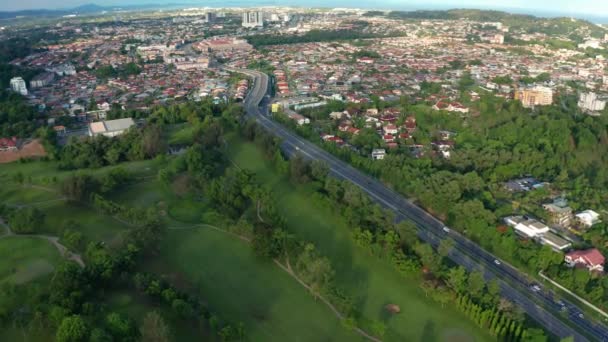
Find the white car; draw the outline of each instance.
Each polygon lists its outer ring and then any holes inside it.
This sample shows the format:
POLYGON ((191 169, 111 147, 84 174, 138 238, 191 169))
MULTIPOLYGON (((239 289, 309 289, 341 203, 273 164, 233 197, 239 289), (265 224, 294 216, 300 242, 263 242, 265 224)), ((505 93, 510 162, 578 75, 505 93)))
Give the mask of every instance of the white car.
POLYGON ((446 226, 445 226, 442 228, 444 232, 449 233, 450 231, 450 229, 446 226))
POLYGON ((537 292, 541 290, 540 286, 535 284, 536 285, 531 286, 532 291, 537 292))
POLYGON ((494 262, 496 265, 501 265, 501 262, 497 259, 495 259, 494 262))

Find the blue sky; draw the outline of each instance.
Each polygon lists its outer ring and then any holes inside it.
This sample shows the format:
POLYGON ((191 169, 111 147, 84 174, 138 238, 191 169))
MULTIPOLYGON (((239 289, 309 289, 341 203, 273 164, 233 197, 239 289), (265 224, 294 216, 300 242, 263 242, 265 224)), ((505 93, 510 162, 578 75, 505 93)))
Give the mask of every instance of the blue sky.
POLYGON ((505 9, 520 12, 537 13, 541 15, 548 13, 561 13, 574 16, 578 14, 594 15, 600 17, 608 17, 608 0, 602 0, 429 0, 425 1, 419 0, 361 0, 357 1, 347 0, 320 0, 316 1, 306 0, 233 0, 229 1, 209 0, 84 0, 24 0, 18 1, 0 0, 0 10, 10 10, 40 8, 47 8, 51 9, 71 7, 87 3, 94 3, 100 5, 116 5, 154 3, 191 3, 200 6, 208 5, 215 7, 228 4, 232 6, 279 5, 284 4, 289 5, 339 7, 351 7, 356 6, 370 8, 420 9, 425 8, 433 9, 442 8, 484 8, 505 9))

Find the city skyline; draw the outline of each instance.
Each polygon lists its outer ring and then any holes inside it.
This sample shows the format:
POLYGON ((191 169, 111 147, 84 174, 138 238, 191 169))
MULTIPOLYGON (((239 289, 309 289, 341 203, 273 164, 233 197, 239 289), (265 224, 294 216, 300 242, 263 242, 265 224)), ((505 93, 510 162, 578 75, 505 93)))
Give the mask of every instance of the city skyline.
MULTIPOLYGON (((608 16, 608 3, 602 3, 591 0, 582 0, 575 3, 565 0, 550 1, 546 0, 528 1, 520 0, 508 1, 500 0, 489 4, 485 1, 477 0, 458 1, 454 0, 422 1, 385 0, 380 2, 364 0, 353 6, 351 2, 343 0, 323 1, 281 0, 258 0, 204 1, 181 0, 162 4, 169 4, 205 6, 214 7, 283 6, 335 7, 371 8, 405 10, 463 8, 474 8, 502 10, 517 13, 525 13, 540 16, 571 15, 590 15, 600 17, 608 16)), ((84 0, 62 0, 58 1, 40 0, 29 0, 24 2, 0 4, 0 11, 13 11, 33 9, 62 9, 75 7, 93 3, 100 6, 117 6, 154 4, 158 2, 150 0, 133 0, 129 1, 103 0, 96 1, 84 0)))

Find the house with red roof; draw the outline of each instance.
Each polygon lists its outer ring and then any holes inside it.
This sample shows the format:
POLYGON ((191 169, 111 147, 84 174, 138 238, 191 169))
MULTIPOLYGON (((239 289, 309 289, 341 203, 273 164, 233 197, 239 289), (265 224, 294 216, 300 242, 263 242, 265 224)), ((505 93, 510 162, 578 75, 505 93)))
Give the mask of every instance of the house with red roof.
POLYGON ((566 264, 571 267, 586 267, 590 271, 603 272, 604 270, 605 257, 595 248, 591 248, 593 249, 574 251, 566 254, 565 259, 566 264))
POLYGON ((16 136, 11 138, 0 138, 0 151, 13 151, 17 150, 17 140, 16 136))
POLYGON ((396 126, 393 124, 388 124, 383 127, 383 130, 385 134, 391 134, 393 135, 398 134, 399 131, 398 130, 397 126, 396 126))

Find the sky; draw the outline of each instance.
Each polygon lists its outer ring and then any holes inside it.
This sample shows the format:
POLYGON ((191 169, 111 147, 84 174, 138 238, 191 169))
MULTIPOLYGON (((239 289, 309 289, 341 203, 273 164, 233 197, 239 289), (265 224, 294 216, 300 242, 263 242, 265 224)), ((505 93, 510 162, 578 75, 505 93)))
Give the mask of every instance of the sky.
POLYGON ((48 9, 67 8, 89 3, 94 3, 98 5, 108 5, 143 4, 156 3, 160 4, 173 3, 191 3, 197 6, 208 6, 212 7, 229 6, 289 5, 300 6, 349 7, 393 9, 407 10, 426 9, 473 8, 507 10, 513 12, 536 14, 540 16, 560 14, 574 16, 583 14, 601 17, 608 17, 608 0, 602 0, 425 0, 360 0, 356 1, 348 0, 226 0, 177 0, 22 0, 18 1, 0 0, 0 11, 27 9, 38 9, 43 8, 48 9))

